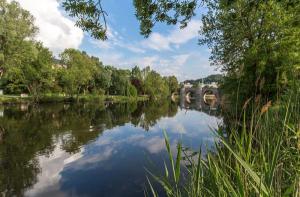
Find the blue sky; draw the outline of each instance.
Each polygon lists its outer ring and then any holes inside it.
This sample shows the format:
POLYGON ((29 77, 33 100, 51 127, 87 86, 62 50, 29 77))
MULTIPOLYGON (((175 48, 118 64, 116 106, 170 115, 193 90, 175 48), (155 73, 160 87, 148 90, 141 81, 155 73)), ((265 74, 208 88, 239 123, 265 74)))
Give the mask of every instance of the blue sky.
POLYGON ((74 26, 74 21, 65 14, 60 5, 58 0, 17 0, 23 7, 31 12, 36 17, 36 25, 40 28, 40 32, 35 38, 41 41, 57 55, 66 48, 75 48, 86 51, 91 55, 99 57, 104 64, 122 68, 130 68, 136 65, 142 67, 149 66, 163 75, 175 75, 181 81, 187 79, 194 79, 218 72, 215 67, 209 65, 209 58, 210 52, 207 46, 198 46, 198 32, 201 26, 201 22, 200 18, 203 10, 199 9, 197 11, 198 15, 193 18, 188 27, 182 30, 177 26, 170 26, 163 24, 157 24, 149 38, 146 39, 139 34, 139 24, 134 15, 135 11, 133 5, 132 0, 103 0, 103 7, 108 14, 107 20, 108 22, 108 40, 104 41, 95 40, 78 28, 74 26))

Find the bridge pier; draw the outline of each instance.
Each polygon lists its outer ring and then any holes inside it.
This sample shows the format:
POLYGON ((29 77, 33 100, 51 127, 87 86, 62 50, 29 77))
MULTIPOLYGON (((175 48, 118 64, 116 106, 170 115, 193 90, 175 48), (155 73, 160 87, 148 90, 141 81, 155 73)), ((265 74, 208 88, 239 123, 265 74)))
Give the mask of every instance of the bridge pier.
POLYGON ((204 98, 205 94, 212 94, 215 96, 217 104, 218 103, 220 102, 220 95, 217 87, 211 87, 207 85, 206 86, 200 85, 202 86, 194 87, 182 87, 180 90, 181 105, 182 103, 184 106, 187 100, 189 104, 190 103, 189 99, 186 98, 186 95, 190 94, 192 95, 191 99, 195 100, 197 104, 195 104, 205 108, 206 106, 209 107, 207 103, 205 103, 204 98))

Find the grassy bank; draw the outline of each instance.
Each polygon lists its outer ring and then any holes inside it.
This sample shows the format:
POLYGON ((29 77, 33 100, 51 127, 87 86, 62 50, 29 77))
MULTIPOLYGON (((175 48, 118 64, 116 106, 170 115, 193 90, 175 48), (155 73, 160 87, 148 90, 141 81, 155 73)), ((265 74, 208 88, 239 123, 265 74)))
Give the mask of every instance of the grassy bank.
MULTIPOLYGON (((50 103, 71 102, 109 102, 120 103, 127 102, 140 101, 144 101, 148 100, 148 96, 141 96, 133 97, 114 95, 82 95, 71 97, 57 94, 55 94, 50 95, 43 95, 39 97, 38 102, 39 103, 50 103)), ((13 95, 4 95, 0 96, 0 104, 11 104, 26 103, 30 103, 35 102, 33 97, 29 96, 28 97, 24 97, 13 95)))
POLYGON ((177 147, 177 157, 173 159, 167 135, 165 137, 167 150, 169 154, 169 165, 165 167, 165 174, 160 176, 150 173, 149 177, 154 178, 149 181, 150 188, 147 193, 157 197, 156 188, 152 187, 154 181, 160 183, 167 196, 190 196, 188 197, 212 196, 300 196, 300 90, 296 89, 280 100, 274 108, 270 103, 263 105, 246 103, 243 110, 242 119, 239 125, 230 127, 221 127, 215 131, 216 135, 215 147, 205 155, 200 152, 184 151, 180 143, 177 147), (252 114, 247 118, 246 114, 252 114))

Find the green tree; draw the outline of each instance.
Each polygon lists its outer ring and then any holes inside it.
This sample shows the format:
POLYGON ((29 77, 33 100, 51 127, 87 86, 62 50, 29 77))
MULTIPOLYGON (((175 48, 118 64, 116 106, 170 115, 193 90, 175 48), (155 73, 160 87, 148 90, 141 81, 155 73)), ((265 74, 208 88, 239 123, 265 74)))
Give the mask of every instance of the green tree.
POLYGON ((61 59, 64 65, 66 65, 66 69, 61 70, 61 78, 60 76, 62 86, 64 87, 65 92, 71 95, 72 95, 76 94, 77 96, 81 93, 85 93, 91 88, 95 85, 93 79, 94 81, 93 75, 98 68, 99 64, 98 60, 89 56, 84 52, 79 51, 74 49, 67 49, 61 54, 60 55, 61 59))
POLYGON ((98 90, 100 89, 105 91, 105 93, 109 93, 109 87, 111 86, 112 80, 111 82, 112 75, 112 71, 106 67, 100 66, 99 67, 99 68, 95 74, 95 80, 96 90, 98 90))
POLYGON ((143 81, 142 73, 141 69, 137 66, 136 66, 132 68, 131 73, 131 82, 133 86, 137 89, 137 93, 141 95, 142 94, 144 94, 143 88, 144 84, 144 79, 143 81))
POLYGON ((243 0, 230 2, 226 1, 213 1, 207 2, 208 12, 203 18, 202 38, 200 40, 200 44, 207 44, 212 50, 211 61, 216 65, 221 65, 222 70, 226 72, 225 84, 224 85, 226 92, 230 93, 237 88, 231 87, 239 87, 239 97, 243 100, 255 95, 260 94, 265 97, 274 98, 277 92, 287 87, 289 79, 296 68, 300 61, 299 55, 300 51, 300 35, 299 16, 300 6, 296 2, 290 1, 275 1, 277 0, 252 2, 243 0))
POLYGON ((131 85, 130 80, 130 71, 128 70, 117 69, 113 69, 112 72, 112 84, 110 88, 110 94, 114 95, 118 95, 129 96, 130 94, 129 89, 131 85))
POLYGON ((5 88, 9 92, 19 93, 22 92, 27 92, 37 101, 42 93, 49 91, 52 87, 54 79, 52 71, 52 53, 48 49, 43 47, 41 43, 28 42, 23 44, 23 51, 21 55, 27 58, 23 58, 19 65, 15 65, 7 69, 2 79, 2 82, 5 88))
POLYGON ((22 71, 20 68, 25 61, 27 63, 33 60, 31 59, 33 45, 32 44, 32 40, 37 30, 33 23, 34 19, 32 15, 27 11, 21 8, 19 4, 13 1, 14 2, 9 3, 5 0, 0 0, 0 62, 0 66, 1 88, 5 88, 5 91, 15 91, 20 92, 26 88, 22 84, 22 71), (5 86, 11 83, 10 87, 5 86))
POLYGON ((175 93, 173 92, 178 92, 179 84, 177 78, 174 76, 168 76, 170 77, 166 77, 170 92, 170 94, 175 93))
MULTIPOLYGON (((289 86, 294 71, 299 73, 300 28, 299 23, 299 19, 300 6, 298 1, 280 1, 276 0, 264 1, 254 1, 239 0, 235 1, 219 0, 180 0, 176 1, 172 0, 133 0, 136 11, 136 16, 140 23, 140 33, 146 37, 149 36, 156 22, 162 22, 170 25, 174 25, 179 23, 181 28, 186 27, 188 23, 196 13, 196 8, 201 5, 207 10, 202 18, 203 25, 200 32, 200 44, 207 44, 212 50, 211 60, 214 65, 218 65, 225 74, 224 86, 225 93, 232 94, 237 91, 235 87, 239 87, 240 101, 259 94, 267 98, 274 98, 277 92, 281 92, 289 86)), ((106 13, 102 8, 100 0, 94 1, 82 0, 78 1, 74 0, 64 0, 63 4, 70 15, 78 18, 78 25, 87 31, 90 31, 93 36, 100 39, 106 39, 106 13)))
POLYGON ((49 49, 43 47, 41 43, 37 43, 34 45, 33 60, 27 65, 22 66, 21 69, 24 74, 23 73, 24 79, 24 84, 29 93, 34 96, 35 99, 38 99, 41 94, 41 93, 45 93, 48 89, 48 91, 52 88, 54 80, 54 77, 52 67, 52 63, 53 65, 52 58, 53 60, 52 54, 49 50, 49 49))
MULTIPOLYGON (((150 96, 150 98, 155 99, 165 97, 169 95, 169 88, 166 80, 162 79, 164 78, 160 76, 160 74, 152 70, 150 72, 149 71, 145 77, 145 81, 144 88, 146 94, 150 96)), ((145 68, 146 71, 149 68, 145 68)))
MULTIPOLYGON (((133 3, 136 9, 136 15, 141 24, 140 26, 141 34, 147 37, 152 31, 152 29, 156 21, 163 22, 170 24, 175 24, 180 23, 181 27, 182 28, 186 27, 188 23, 195 14, 195 10, 197 6, 198 0, 155 0, 157 1, 149 0, 133 0, 133 3)), ((106 18, 108 14, 102 7, 101 0, 63 0, 62 5, 69 14, 71 16, 77 19, 76 24, 77 26, 81 27, 84 31, 89 32, 92 37, 103 40, 107 39, 107 27, 106 18)))

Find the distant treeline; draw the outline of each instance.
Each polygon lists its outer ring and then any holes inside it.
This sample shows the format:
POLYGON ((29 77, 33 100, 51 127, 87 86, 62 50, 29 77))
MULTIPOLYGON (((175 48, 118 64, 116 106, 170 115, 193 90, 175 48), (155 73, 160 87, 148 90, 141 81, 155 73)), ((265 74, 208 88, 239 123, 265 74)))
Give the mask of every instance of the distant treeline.
POLYGON ((147 67, 141 70, 137 65, 131 69, 117 69, 115 66, 105 65, 96 57, 91 56, 84 52, 74 49, 67 49, 59 55, 59 60, 54 59, 52 52, 34 39, 37 28, 33 23, 34 19, 32 15, 27 11, 22 9, 18 3, 14 2, 9 3, 5 1, 0 4, 0 9, 5 11, 1 13, 0 28, 0 89, 3 89, 5 94, 14 94, 27 93, 39 100, 40 95, 51 93, 60 93, 72 96, 77 96, 81 94, 103 94, 129 96, 148 95, 152 98, 157 98, 169 95, 178 89, 178 82, 176 76, 164 77, 147 67))
POLYGON ((221 83, 223 79, 223 75, 219 74, 212 74, 214 75, 210 75, 204 78, 200 78, 195 80, 185 80, 184 83, 189 83, 195 85, 196 85, 203 82, 203 83, 208 84, 215 82, 217 83, 221 83))

